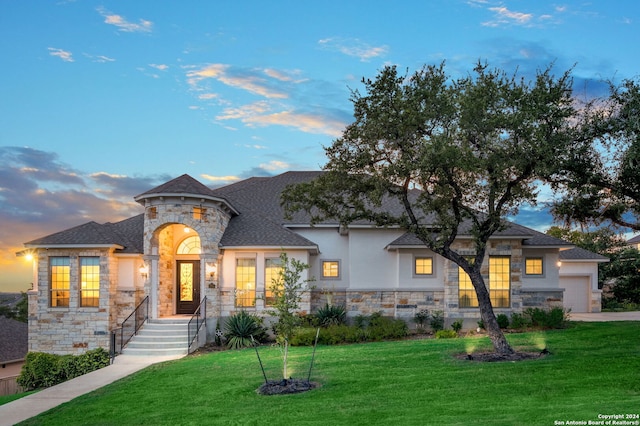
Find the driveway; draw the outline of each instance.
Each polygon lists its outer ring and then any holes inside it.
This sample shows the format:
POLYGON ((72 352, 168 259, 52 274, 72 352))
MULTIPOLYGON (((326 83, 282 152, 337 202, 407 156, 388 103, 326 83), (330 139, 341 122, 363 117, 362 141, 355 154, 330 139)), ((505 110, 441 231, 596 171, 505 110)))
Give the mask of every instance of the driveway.
POLYGON ((630 312, 613 312, 591 313, 570 313, 568 318, 572 321, 598 322, 621 321, 640 321, 640 311, 634 311, 630 312))

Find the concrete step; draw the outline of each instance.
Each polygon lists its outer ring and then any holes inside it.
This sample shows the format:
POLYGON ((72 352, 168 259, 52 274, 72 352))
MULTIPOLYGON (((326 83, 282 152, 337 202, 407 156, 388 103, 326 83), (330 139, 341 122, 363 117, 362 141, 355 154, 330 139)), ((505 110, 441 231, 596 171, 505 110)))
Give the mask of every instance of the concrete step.
POLYGON ((165 356, 182 355, 187 354, 188 326, 189 319, 175 318, 157 319, 149 320, 142 326, 137 335, 133 336, 122 352, 122 354, 140 356, 165 356))

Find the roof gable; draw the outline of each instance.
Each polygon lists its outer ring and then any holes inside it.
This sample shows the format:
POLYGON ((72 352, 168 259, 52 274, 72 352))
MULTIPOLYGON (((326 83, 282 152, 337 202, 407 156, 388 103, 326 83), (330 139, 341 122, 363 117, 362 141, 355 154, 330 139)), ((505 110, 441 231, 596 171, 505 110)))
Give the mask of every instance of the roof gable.
POLYGON ((174 195, 181 194, 201 195, 208 196, 213 196, 212 190, 186 173, 180 176, 134 197, 135 200, 146 198, 151 195, 174 194, 174 195))

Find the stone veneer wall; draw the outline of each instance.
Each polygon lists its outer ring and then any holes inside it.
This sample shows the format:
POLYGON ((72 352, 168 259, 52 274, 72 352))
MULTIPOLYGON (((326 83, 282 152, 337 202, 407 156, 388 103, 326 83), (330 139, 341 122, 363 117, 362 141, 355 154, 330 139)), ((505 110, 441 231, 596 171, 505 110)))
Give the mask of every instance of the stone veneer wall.
POLYGON ((159 290, 159 316, 169 316, 175 314, 174 301, 175 280, 174 269, 174 237, 171 226, 169 226, 160 231, 159 242, 159 290))
MULTIPOLYGON (((206 271, 206 263, 218 263, 219 254, 219 243, 231 217, 229 212, 225 211, 215 202, 198 198, 178 197, 165 197, 161 198, 149 198, 145 202, 144 241, 144 254, 149 260, 155 256, 158 260, 157 278, 158 282, 158 316, 172 315, 175 311, 175 252, 175 238, 169 225, 176 224, 186 225, 198 234, 201 244, 201 271, 206 271), (207 209, 206 214, 200 219, 193 219, 193 207, 203 207, 207 209), (155 216, 149 213, 151 207, 155 208, 155 216)), ((207 296, 206 314, 208 319, 207 326, 207 334, 212 337, 215 330, 215 319, 221 315, 221 305, 218 294, 219 278, 220 270, 215 280, 205 279, 201 286, 201 297, 207 296)), ((144 294, 149 296, 152 286, 151 280, 146 280, 144 294)), ((149 271, 153 277, 155 271, 149 271)))
MULTIPOLYGON (((517 239, 507 239, 499 240, 489 240, 481 271, 486 284, 489 284, 489 256, 506 256, 510 258, 511 274, 510 278, 511 296, 509 308, 494 308, 496 314, 501 313, 520 312, 522 308, 522 268, 523 262, 521 241, 517 239)), ((445 318, 460 319, 479 319, 479 308, 460 308, 458 296, 458 265, 450 261, 445 261, 445 303, 444 308, 445 318)), ((472 240, 463 240, 454 242, 452 248, 464 256, 473 256, 475 252, 472 240)))
POLYGON ((29 351, 36 351, 60 354, 80 354, 99 347, 109 349, 109 331, 114 325, 110 316, 110 306, 111 284, 114 279, 113 260, 109 255, 108 250, 72 250, 51 249, 47 250, 39 250, 37 254, 38 283, 37 288, 29 292, 29 330, 28 343, 29 351), (70 296, 69 307, 49 307, 49 257, 70 257, 70 296), (91 257, 100 256, 100 286, 98 307, 79 307, 79 257, 91 257))

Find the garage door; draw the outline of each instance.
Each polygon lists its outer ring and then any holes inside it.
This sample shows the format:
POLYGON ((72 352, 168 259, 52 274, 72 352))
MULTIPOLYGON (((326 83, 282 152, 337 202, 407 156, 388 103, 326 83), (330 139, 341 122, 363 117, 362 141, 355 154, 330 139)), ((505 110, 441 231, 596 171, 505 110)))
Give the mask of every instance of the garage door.
POLYGON ((571 312, 579 313, 590 312, 590 294, 589 277, 560 277, 560 286, 564 288, 563 303, 565 309, 571 309, 571 312))

